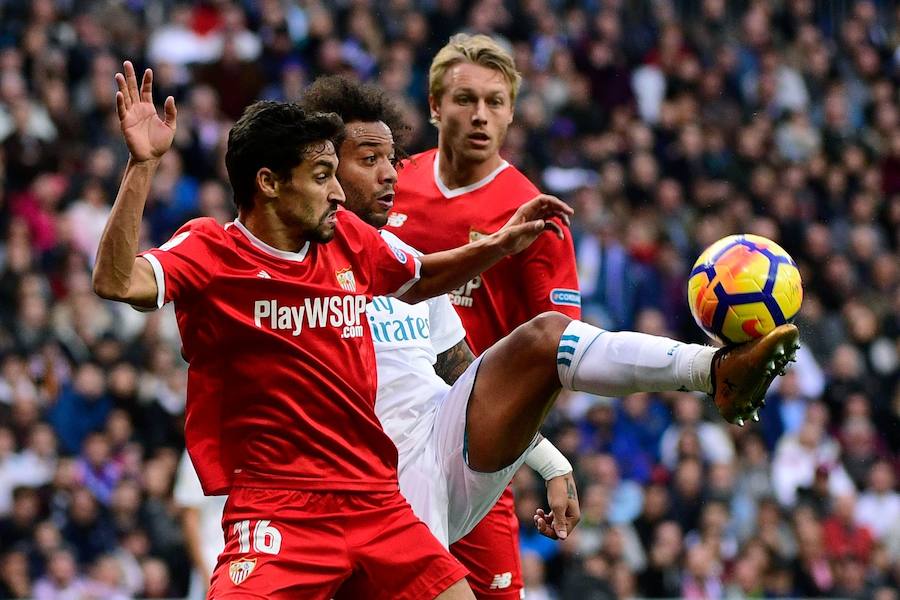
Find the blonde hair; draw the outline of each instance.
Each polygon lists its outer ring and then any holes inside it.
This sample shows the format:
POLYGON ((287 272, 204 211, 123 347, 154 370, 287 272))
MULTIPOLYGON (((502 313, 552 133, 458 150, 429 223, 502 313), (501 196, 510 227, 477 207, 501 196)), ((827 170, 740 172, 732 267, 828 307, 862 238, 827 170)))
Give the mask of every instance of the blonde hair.
POLYGON ((509 85, 510 99, 514 102, 521 83, 521 74, 517 71, 512 55, 493 39, 483 34, 473 35, 459 33, 452 36, 444 47, 435 55, 429 70, 429 94, 436 99, 440 99, 444 92, 444 77, 448 70, 457 64, 463 62, 467 62, 498 71, 503 75, 509 85))

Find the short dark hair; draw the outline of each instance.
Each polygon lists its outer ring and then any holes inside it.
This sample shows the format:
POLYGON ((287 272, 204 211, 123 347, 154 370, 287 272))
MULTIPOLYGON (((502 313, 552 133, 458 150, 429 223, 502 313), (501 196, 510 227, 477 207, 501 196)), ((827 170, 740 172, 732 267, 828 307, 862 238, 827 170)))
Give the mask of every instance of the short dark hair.
MULTIPOLYGON (((386 124, 392 132, 396 154, 401 157, 405 156, 402 146, 406 141, 410 128, 407 124, 401 111, 384 90, 374 85, 361 83, 343 76, 334 75, 317 78, 307 89, 300 103, 303 109, 312 112, 335 112, 346 124, 354 121, 369 122, 381 121, 386 124)), ((334 142, 339 145, 343 141, 342 137, 334 142)))
POLYGON ((255 177, 260 168, 267 167, 279 178, 287 178, 291 170, 301 163, 309 146, 317 142, 331 141, 337 146, 339 138, 343 136, 343 122, 335 113, 309 112, 292 103, 268 101, 261 101, 248 106, 241 117, 230 130, 225 160, 226 167, 238 209, 252 207, 254 194, 256 190, 255 177))

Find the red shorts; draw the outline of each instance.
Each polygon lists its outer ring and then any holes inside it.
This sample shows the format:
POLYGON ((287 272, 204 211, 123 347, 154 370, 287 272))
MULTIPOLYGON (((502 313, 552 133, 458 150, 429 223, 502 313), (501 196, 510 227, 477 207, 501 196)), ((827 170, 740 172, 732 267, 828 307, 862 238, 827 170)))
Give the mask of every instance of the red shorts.
POLYGON ((467 579, 476 597, 493 600, 520 600, 524 593, 518 536, 519 521, 515 515, 513 493, 508 486, 493 508, 478 524, 472 531, 450 546, 451 553, 471 572, 467 579))
POLYGON ((249 488, 234 488, 230 494, 223 516, 226 545, 212 577, 208 598, 328 599, 332 598, 403 599, 432 599, 465 576, 467 572, 442 546, 419 519, 399 492, 345 493, 249 488))

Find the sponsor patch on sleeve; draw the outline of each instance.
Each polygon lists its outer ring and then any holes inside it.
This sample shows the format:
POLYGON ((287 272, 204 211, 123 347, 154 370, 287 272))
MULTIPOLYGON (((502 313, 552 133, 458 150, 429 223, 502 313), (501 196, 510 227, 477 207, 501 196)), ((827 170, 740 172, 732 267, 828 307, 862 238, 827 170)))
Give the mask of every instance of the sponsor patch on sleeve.
POLYGON ((580 307, 581 305, 581 299, 580 292, 577 290, 560 288, 553 288, 550 293, 550 302, 556 305, 580 307))
POLYGON ((402 264, 406 264, 408 260, 408 256, 406 252, 399 248, 391 246, 393 252, 398 261, 402 264))

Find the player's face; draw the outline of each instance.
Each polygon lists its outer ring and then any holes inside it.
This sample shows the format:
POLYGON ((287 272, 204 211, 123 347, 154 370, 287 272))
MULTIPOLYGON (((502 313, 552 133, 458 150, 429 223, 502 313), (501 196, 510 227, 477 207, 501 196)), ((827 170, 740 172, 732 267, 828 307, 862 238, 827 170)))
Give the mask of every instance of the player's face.
POLYGON ((307 240, 315 242, 328 242, 333 238, 336 224, 336 213, 338 206, 344 202, 344 193, 336 177, 339 162, 332 141, 324 141, 311 144, 305 152, 302 162, 292 170, 290 178, 279 183, 276 210, 278 217, 287 227, 298 229, 307 240))
POLYGON ((346 137, 340 148, 340 163, 336 174, 346 196, 346 207, 370 225, 380 229, 386 224, 388 214, 393 206, 394 188, 397 178, 393 137, 390 128, 381 121, 373 122, 354 121, 346 124, 346 137))
POLYGON ((437 120, 442 146, 450 149, 459 157, 471 162, 483 162, 496 156, 505 138, 507 130, 513 118, 513 108, 510 95, 510 86, 500 71, 470 63, 460 63, 448 69, 444 76, 444 92, 440 99, 430 98, 430 108, 433 117, 437 120))

